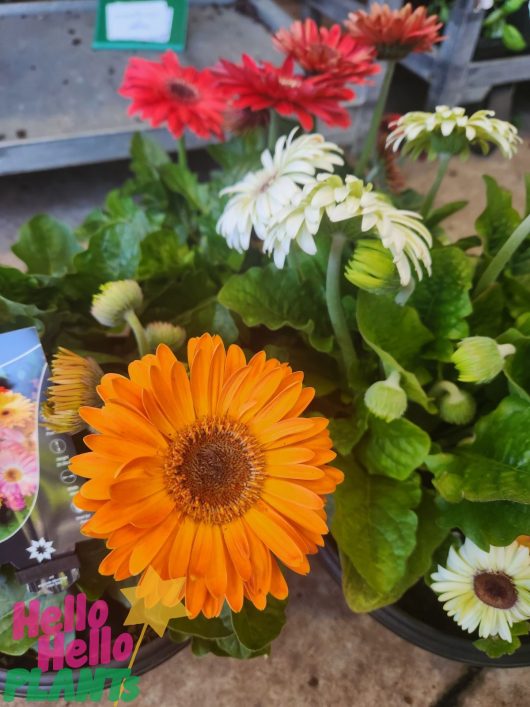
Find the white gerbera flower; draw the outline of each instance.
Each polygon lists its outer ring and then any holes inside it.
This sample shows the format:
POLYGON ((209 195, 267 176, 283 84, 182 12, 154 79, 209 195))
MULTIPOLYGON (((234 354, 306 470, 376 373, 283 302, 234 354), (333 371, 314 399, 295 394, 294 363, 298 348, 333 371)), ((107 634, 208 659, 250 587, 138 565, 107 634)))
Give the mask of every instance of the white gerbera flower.
POLYGON ((415 212, 396 209, 383 194, 373 191, 372 184, 364 184, 362 180, 350 175, 346 177, 344 183, 335 175, 328 177, 322 175, 318 187, 313 189, 312 205, 318 204, 324 207, 331 222, 339 222, 353 218, 359 217, 362 232, 375 230, 384 246, 391 252, 403 288, 408 288, 412 283, 412 266, 419 280, 423 277, 422 265, 430 275, 431 269, 431 257, 429 249, 432 245, 432 236, 423 223, 420 215, 415 212))
POLYGON ((305 134, 295 138, 296 128, 289 135, 280 137, 276 143, 273 156, 268 149, 262 153, 261 160, 263 168, 258 171, 247 174, 240 182, 223 190, 220 194, 232 194, 217 224, 217 230, 227 241, 229 246, 241 252, 249 248, 251 233, 253 228, 260 239, 265 240, 276 216, 285 209, 299 201, 303 186, 314 183, 317 171, 333 172, 334 166, 344 164, 340 155, 342 151, 335 143, 327 142, 321 134, 305 134))
POLYGON ((470 633, 478 628, 480 637, 498 636, 507 641, 511 641, 511 627, 514 623, 530 619, 530 554, 528 548, 515 542, 506 547, 490 547, 489 553, 482 550, 467 538, 464 544, 459 550, 450 549, 446 567, 439 566, 438 571, 432 574, 432 589, 439 594, 439 600, 444 603, 444 609, 464 630, 470 633))
POLYGON ((464 107, 437 106, 434 113, 417 111, 406 113, 393 123, 393 130, 388 137, 386 145, 396 151, 402 146, 403 154, 408 155, 415 159, 425 152, 431 160, 440 153, 459 154, 464 157, 468 156, 470 145, 478 144, 484 153, 488 153, 491 144, 496 145, 507 159, 513 157, 521 140, 515 127, 511 123, 494 118, 495 112, 487 110, 479 110, 470 116, 466 116, 464 107))

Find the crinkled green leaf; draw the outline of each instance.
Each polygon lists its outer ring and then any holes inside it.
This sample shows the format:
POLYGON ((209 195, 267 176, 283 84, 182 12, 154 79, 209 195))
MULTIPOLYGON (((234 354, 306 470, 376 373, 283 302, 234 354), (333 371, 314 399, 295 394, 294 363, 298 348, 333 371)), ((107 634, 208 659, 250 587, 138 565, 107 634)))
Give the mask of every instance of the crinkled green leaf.
POLYGON ((339 387, 340 379, 337 363, 334 359, 313 349, 300 345, 300 341, 293 338, 293 345, 278 345, 272 344, 264 346, 268 356, 276 358, 281 361, 287 363, 296 371, 302 371, 304 375, 304 384, 315 388, 317 397, 329 395, 339 387))
POLYGON ((9 331, 26 327, 35 326, 41 334, 44 327, 41 317, 45 313, 33 305, 29 304, 21 304, 0 296, 0 332, 9 331))
POLYGON ((291 269, 279 270, 271 264, 263 268, 255 267, 240 275, 233 275, 220 290, 218 298, 223 305, 239 314, 247 326, 263 325, 272 330, 277 330, 285 326, 301 331, 309 335, 311 343, 318 350, 330 352, 332 345, 331 329, 321 291, 309 280, 299 281, 297 274, 291 269))
POLYGON ((371 475, 352 459, 341 459, 340 465, 345 473, 345 480, 337 488, 335 499, 336 508, 332 524, 332 531, 341 551, 347 555, 357 571, 370 586, 382 595, 389 592, 405 574, 408 560, 415 548, 418 519, 414 511, 421 499, 419 476, 415 475, 404 481, 398 481, 387 477, 371 475))
POLYGON ((485 209, 478 218, 475 224, 477 232, 483 239, 486 252, 491 255, 496 253, 519 224, 521 219, 518 213, 512 206, 512 194, 498 185, 498 184, 491 176, 483 175, 486 186, 486 194, 487 204, 485 209))
POLYGON ((184 198, 190 207, 202 212, 208 212, 209 208, 208 197, 208 185, 199 183, 197 176, 186 167, 179 164, 169 163, 161 167, 161 174, 164 182, 170 190, 179 194, 184 198))
MULTIPOLYGON (((397 313, 393 306, 401 308, 394 303, 389 305, 391 300, 359 291, 357 306, 357 319, 359 330, 365 341, 376 353, 380 359, 387 375, 394 370, 398 371, 401 376, 400 383, 410 399, 420 405, 427 411, 431 413, 436 412, 436 407, 431 399, 427 396, 415 374, 405 369, 391 353, 384 348, 389 345, 394 353, 407 360, 412 360, 415 350, 418 355, 423 344, 433 337, 413 314, 402 315, 402 321, 408 324, 408 330, 396 331, 395 320, 388 317, 397 313), (410 341, 403 343, 400 339, 410 339, 415 335, 419 337, 419 342, 410 341), (373 305, 374 299, 383 299, 383 306, 373 305), (376 314, 385 317, 381 320, 376 320, 376 314), (387 325, 392 333, 385 331, 387 325)), ((407 311, 415 312, 408 306, 407 311)))
POLYGON ((464 501, 457 503, 449 503, 439 496, 436 503, 440 513, 440 523, 449 530, 454 527, 461 530, 463 534, 487 552, 491 545, 502 547, 511 544, 519 535, 528 534, 530 527, 530 505, 505 501, 478 502, 464 501))
POLYGON ((477 640, 473 644, 474 646, 485 653, 489 657, 495 659, 507 655, 511 655, 517 651, 521 646, 521 642, 519 636, 524 636, 528 635, 530 626, 526 620, 513 625, 511 629, 512 637, 512 641, 507 641, 497 636, 493 636, 477 640))
POLYGON ((412 369, 417 362, 420 353, 424 345, 434 339, 431 333, 421 322, 417 312, 412 307, 397 304, 391 296, 375 295, 362 291, 358 294, 357 307, 357 315, 360 331, 367 340, 374 343, 393 357, 404 369, 412 369))
POLYGON ((285 611, 288 601, 276 599, 270 594, 267 599, 267 607, 263 610, 258 609, 246 598, 241 612, 232 612, 231 618, 235 635, 244 646, 253 652, 263 650, 279 635, 286 621, 285 611))
POLYGON ((425 221, 426 226, 431 230, 440 224, 444 220, 453 215, 467 206, 469 202, 465 200, 456 201, 450 202, 430 212, 425 221))
POLYGON ((418 283, 408 304, 416 308, 423 322, 437 338, 446 339, 458 339, 468 335, 468 327, 465 318, 471 313, 472 309, 469 293, 472 283, 472 266, 469 257, 456 246, 449 246, 432 250, 432 275, 418 283))
POLYGON ((34 273, 61 276, 68 272, 72 271, 74 256, 82 250, 74 234, 68 227, 49 216, 42 214, 34 217, 21 228, 18 241, 12 247, 13 252, 27 265, 28 273, 34 273))
POLYGON ((330 419, 329 426, 329 431, 333 442, 333 446, 340 455, 347 456, 357 444, 364 434, 368 427, 368 411, 361 401, 355 404, 355 412, 351 417, 330 419))
POLYGON ((395 585, 385 592, 378 592, 364 580, 345 553, 341 552, 340 556, 342 569, 342 582, 345 599, 352 610, 356 612, 369 612, 395 602, 427 572, 431 566, 433 553, 443 543, 448 531, 437 523, 439 514, 434 502, 434 494, 425 491, 422 500, 415 512, 418 517, 417 540, 415 548, 407 561, 405 574, 395 585))
POLYGON ((169 623, 168 628, 170 633, 178 633, 190 636, 208 639, 216 639, 229 637, 234 633, 230 621, 230 611, 223 612, 221 616, 208 619, 202 614, 193 619, 189 619, 185 617, 173 619, 169 623))
POLYGON ((502 29, 502 39, 505 46, 510 50, 516 52, 524 51, 527 45, 523 36, 519 30, 513 25, 509 23, 504 23, 502 29))
POLYGON ((400 480, 404 480, 423 463, 429 452, 431 443, 429 435, 422 429, 405 418, 396 419, 388 423, 370 415, 368 433, 364 439, 359 451, 362 462, 371 473, 388 476, 400 480))
POLYGON ((177 317, 176 322, 185 328, 188 336, 199 336, 206 332, 213 334, 219 334, 226 345, 237 342, 239 335, 239 330, 230 311, 225 307, 214 300, 206 300, 203 306, 197 307, 177 317))
POLYGON ((176 231, 168 229, 162 229, 149 234, 141 241, 141 256, 138 268, 138 277, 143 280, 152 277, 171 277, 180 273, 182 269, 193 262, 193 254, 176 231))
POLYGON ((494 283, 473 300, 473 311, 468 320, 470 332, 473 336, 487 336, 496 338, 502 329, 506 300, 503 289, 499 283, 494 283))
POLYGON ((158 178, 158 174, 160 167, 170 162, 170 158, 166 152, 156 141, 140 132, 136 132, 133 136, 130 149, 131 159, 131 168, 138 178, 144 181, 158 178))
POLYGON ((442 496, 451 503, 457 503, 464 499, 472 501, 512 501, 518 503, 530 503, 530 448, 529 441, 530 419, 530 403, 521 397, 511 396, 504 399, 494 411, 480 420, 476 425, 474 442, 470 445, 458 447, 451 453, 434 454, 428 457, 425 463, 434 475, 434 484, 442 496))

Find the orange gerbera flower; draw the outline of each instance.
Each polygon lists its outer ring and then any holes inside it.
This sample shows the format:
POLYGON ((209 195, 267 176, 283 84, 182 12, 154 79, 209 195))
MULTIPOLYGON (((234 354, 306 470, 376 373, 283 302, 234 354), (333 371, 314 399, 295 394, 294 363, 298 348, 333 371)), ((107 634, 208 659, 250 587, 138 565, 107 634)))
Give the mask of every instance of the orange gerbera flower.
POLYGON ((403 58, 412 52, 429 52, 436 43, 440 42, 444 39, 438 34, 443 25, 436 14, 428 16, 426 6, 421 6, 415 9, 408 3, 399 9, 393 10, 386 4, 376 4, 371 4, 370 13, 360 10, 350 13, 344 23, 347 30, 354 39, 376 48, 378 58, 383 60, 403 58))
POLYGON ((91 451, 72 459, 72 471, 88 479, 75 500, 80 508, 96 512, 83 528, 84 534, 105 539, 110 550, 99 570, 120 580, 154 568, 162 580, 186 577, 184 592, 188 613, 194 618, 201 610, 208 617, 218 616, 226 599, 233 611, 240 611, 245 596, 262 610, 269 594, 282 599, 289 592, 276 558, 300 575, 310 571, 306 555, 316 552, 327 529, 322 497, 333 491, 344 475, 328 465, 335 457, 324 417, 300 418, 314 396, 314 389, 302 387, 302 374, 260 352, 247 363, 243 351, 233 344, 226 352, 220 337, 207 335, 188 341, 189 374, 167 346, 160 344, 155 355, 147 355, 129 365, 129 378, 114 374, 105 374, 98 389, 105 406, 81 408, 82 418, 99 433, 84 438, 91 451))

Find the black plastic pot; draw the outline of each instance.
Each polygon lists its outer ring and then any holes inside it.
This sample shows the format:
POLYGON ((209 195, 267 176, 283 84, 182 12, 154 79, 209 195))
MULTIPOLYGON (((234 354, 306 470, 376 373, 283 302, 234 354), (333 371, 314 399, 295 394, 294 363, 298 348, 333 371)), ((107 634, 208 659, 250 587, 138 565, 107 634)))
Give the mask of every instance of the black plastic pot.
MULTIPOLYGON (((189 645, 189 641, 182 643, 176 643, 164 637, 154 639, 143 644, 139 650, 132 671, 133 675, 141 675, 157 667, 178 653, 189 645)), ((57 674, 56 672, 43 673, 39 686, 44 690, 52 685, 57 674)), ((18 667, 30 669, 37 666, 27 655, 15 660, 14 668, 18 667)), ((0 694, 4 694, 7 669, 0 669, 0 694)), ((122 662, 113 661, 103 667, 110 668, 127 668, 128 661, 122 662)), ((24 697, 27 690, 23 688, 16 692, 17 696, 24 697)), ((79 670, 74 670, 73 675, 76 686, 79 676, 79 670)), ((89 694, 81 690, 79 696, 89 694)))
MULTIPOLYGON (((503 667, 510 668, 530 666, 530 640, 526 637, 522 637, 522 646, 515 654, 491 660, 484 653, 473 646, 473 639, 467 636, 452 619, 447 616, 436 596, 422 581, 413 587, 395 604, 372 612, 371 616, 386 628, 407 641, 425 650, 451 660, 479 667, 503 667)), ((319 552, 319 557, 330 574, 338 584, 341 584, 341 565, 334 540, 328 540, 325 547, 319 552)))

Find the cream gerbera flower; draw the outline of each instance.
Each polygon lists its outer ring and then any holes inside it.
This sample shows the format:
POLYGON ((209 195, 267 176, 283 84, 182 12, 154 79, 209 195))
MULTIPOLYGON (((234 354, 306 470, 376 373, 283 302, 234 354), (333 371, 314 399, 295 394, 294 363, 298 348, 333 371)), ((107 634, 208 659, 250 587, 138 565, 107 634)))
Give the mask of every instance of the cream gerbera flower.
POLYGON ((367 184, 353 175, 348 175, 343 182, 338 176, 321 175, 318 186, 313 189, 311 204, 325 208, 329 220, 336 223, 359 217, 361 231, 366 232, 374 230, 382 243, 391 253, 403 288, 409 288, 412 284, 412 268, 420 281, 423 276, 423 267, 430 275, 431 269, 430 245, 432 247, 432 236, 423 223, 420 215, 415 212, 397 209, 382 194, 373 191, 372 183, 367 184))
POLYGON ((289 135, 280 137, 276 143, 273 155, 268 149, 262 153, 261 160, 263 167, 258 171, 247 174, 244 179, 234 185, 223 190, 221 194, 232 194, 217 224, 217 230, 227 241, 229 246, 241 252, 249 248, 252 228, 261 240, 265 240, 276 214, 295 202, 300 195, 302 186, 315 182, 315 174, 319 171, 332 172, 335 166, 343 164, 340 148, 333 143, 325 141, 324 136, 317 134, 302 135, 295 138, 296 128, 289 135))
POLYGON ((480 637, 498 636, 507 641, 511 641, 511 627, 514 623, 530 619, 530 553, 528 548, 516 542, 506 547, 490 547, 489 553, 482 550, 468 538, 460 549, 450 548, 446 567, 438 566, 438 571, 432 574, 432 589, 439 594, 439 600, 444 603, 444 609, 464 630, 470 633, 478 629, 480 637))
POLYGON ((15 392, 8 391, 6 392, 0 392, 0 428, 9 428, 11 429, 23 427, 30 422, 35 413, 35 408, 34 403, 23 395, 15 392))
POLYGON ((521 140, 515 127, 508 122, 494 118, 495 112, 487 110, 480 110, 467 117, 464 108, 458 107, 437 106, 434 113, 417 111, 407 113, 392 124, 393 130, 387 138, 387 147, 392 147, 395 152, 402 147, 402 153, 415 159, 425 152, 431 160, 440 153, 457 154, 466 157, 469 153, 471 145, 479 145, 484 154, 488 153, 491 145, 496 145, 507 159, 513 157, 521 140))

